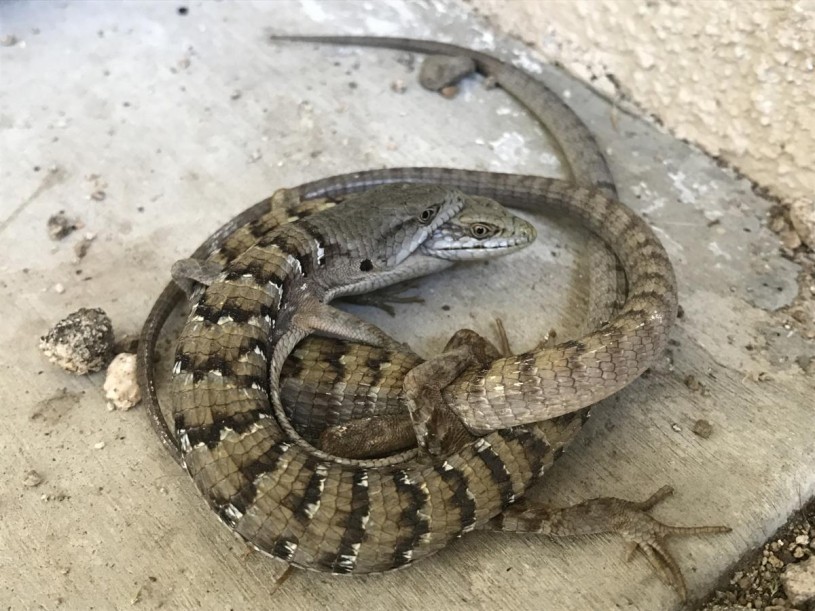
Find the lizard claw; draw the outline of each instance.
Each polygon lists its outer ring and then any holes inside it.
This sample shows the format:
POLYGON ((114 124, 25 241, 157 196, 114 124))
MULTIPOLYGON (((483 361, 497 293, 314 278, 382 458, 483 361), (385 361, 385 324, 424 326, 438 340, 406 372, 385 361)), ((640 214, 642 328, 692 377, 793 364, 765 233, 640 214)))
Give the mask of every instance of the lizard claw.
POLYGON ((387 287, 371 293, 345 296, 340 299, 344 302, 362 306, 373 307, 379 309, 392 317, 396 317, 396 311, 391 304, 424 303, 424 299, 418 296, 404 296, 402 293, 415 287, 415 283, 406 283, 393 287, 387 287))
POLYGON ((682 527, 663 524, 646 513, 658 503, 673 493, 671 486, 664 486, 644 502, 632 502, 614 498, 598 499, 608 503, 611 514, 611 529, 620 534, 627 543, 627 559, 630 560, 636 550, 642 552, 662 582, 675 588, 683 602, 687 599, 687 588, 680 568, 667 548, 665 540, 670 535, 696 535, 726 533, 732 529, 725 526, 704 526, 682 527))

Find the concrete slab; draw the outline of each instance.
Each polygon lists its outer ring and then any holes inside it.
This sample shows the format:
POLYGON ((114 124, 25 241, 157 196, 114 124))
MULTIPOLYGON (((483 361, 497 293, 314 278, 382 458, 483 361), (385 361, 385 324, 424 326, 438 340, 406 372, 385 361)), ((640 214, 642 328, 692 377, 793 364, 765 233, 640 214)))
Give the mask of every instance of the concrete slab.
MULTIPOLYGON (((570 98, 607 149, 623 198, 651 221, 676 263, 685 315, 674 332, 672 352, 645 377, 599 407, 580 439, 534 495, 561 505, 600 495, 643 498, 667 482, 679 492, 654 513, 673 523, 729 523, 732 535, 673 542, 693 595, 700 596, 746 551, 770 533, 815 489, 813 383, 794 362, 815 349, 775 310, 795 296, 797 266, 779 256, 775 237, 763 226, 769 204, 752 193, 751 187, 697 151, 616 109, 555 69, 539 66, 527 49, 491 30, 456 2, 295 2, 185 4, 186 15, 174 3, 3 3, 0 7, 0 35, 15 35, 16 44, 0 47, 0 172, 3 195, 0 212, 3 365, 0 371, 2 482, 0 489, 0 599, 8 609, 49 608, 389 608, 677 608, 676 595, 659 582, 642 559, 626 565, 620 540, 601 538, 556 542, 533 536, 472 534, 435 557, 399 573, 350 579, 300 572, 278 585, 282 565, 246 551, 205 506, 190 482, 158 444, 142 410, 107 412, 100 374, 74 378, 47 364, 36 348, 39 336, 55 321, 81 306, 101 306, 109 313, 119 334, 137 332, 175 259, 185 256, 220 223, 277 188, 336 173, 381 166, 434 165, 557 175, 562 172, 550 140, 505 94, 469 82, 454 102, 422 92, 400 53, 265 43, 264 31, 399 34, 453 41, 517 60, 570 98), (45 220, 61 209, 83 221, 85 228, 59 243, 48 241, 45 220), (87 256, 77 263, 73 247, 86 231, 97 235, 87 256), (697 418, 713 423, 713 435, 705 440, 690 432, 697 418), (395 79, 409 84, 404 95, 390 90, 395 79), (25 477, 31 469, 43 476, 38 487, 25 477)), ((470 266, 421 282, 424 305, 405 305, 395 320, 365 310, 363 314, 428 355, 439 349, 452 331, 466 324, 487 334, 496 313, 508 322, 516 348, 528 348, 552 326, 566 336, 578 327, 583 299, 581 233, 537 220, 542 234, 537 248, 489 266, 470 266)))

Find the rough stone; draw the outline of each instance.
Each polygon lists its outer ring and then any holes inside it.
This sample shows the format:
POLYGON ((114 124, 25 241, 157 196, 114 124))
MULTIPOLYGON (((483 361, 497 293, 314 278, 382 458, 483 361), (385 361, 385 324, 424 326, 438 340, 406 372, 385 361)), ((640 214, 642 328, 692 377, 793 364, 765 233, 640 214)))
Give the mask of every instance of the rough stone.
POLYGON ((68 371, 81 375, 101 370, 109 360, 113 343, 113 328, 111 320, 101 308, 82 308, 57 323, 41 338, 40 349, 50 361, 68 371))
POLYGON ((815 557, 811 557, 807 560, 796 564, 789 565, 782 576, 782 583, 786 594, 791 604, 798 606, 806 604, 815 599, 815 557))

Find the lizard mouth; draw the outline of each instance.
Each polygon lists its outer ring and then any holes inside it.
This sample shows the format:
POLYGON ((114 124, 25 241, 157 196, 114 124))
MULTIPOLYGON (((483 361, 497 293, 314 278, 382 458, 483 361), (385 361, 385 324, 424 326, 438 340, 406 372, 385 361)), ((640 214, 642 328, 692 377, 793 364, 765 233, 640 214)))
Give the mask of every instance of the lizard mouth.
POLYGON ((501 243, 489 244, 480 243, 471 245, 463 245, 447 246, 439 248, 428 247, 422 249, 423 253, 436 258, 455 260, 473 260, 494 258, 516 252, 528 246, 532 241, 519 240, 511 241, 506 241, 501 243))
POLYGON ((516 252, 530 245, 535 239, 537 234, 534 226, 520 219, 516 219, 512 226, 506 230, 485 238, 474 237, 470 235, 453 235, 445 231, 438 231, 424 243, 421 249, 422 253, 432 257, 450 260, 473 260, 493 258, 516 252))

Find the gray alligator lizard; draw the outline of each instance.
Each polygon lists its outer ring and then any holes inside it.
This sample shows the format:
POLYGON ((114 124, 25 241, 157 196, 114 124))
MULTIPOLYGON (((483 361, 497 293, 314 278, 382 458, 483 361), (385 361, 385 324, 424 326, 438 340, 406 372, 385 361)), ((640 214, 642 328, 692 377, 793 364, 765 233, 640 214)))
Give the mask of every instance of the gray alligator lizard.
MULTIPOLYGON (((560 147, 575 182, 580 185, 597 189, 611 198, 616 198, 616 189, 610 169, 591 132, 576 113, 545 85, 519 69, 487 54, 450 44, 433 41, 388 37, 356 36, 294 36, 273 34, 269 37, 273 41, 314 42, 320 44, 350 45, 392 49, 427 54, 420 71, 419 80, 424 88, 437 91, 475 70, 505 90, 531 112, 541 125, 552 133, 560 147)), ((626 279, 617 260, 595 236, 588 239, 589 265, 589 306, 584 329, 591 330, 605 323, 620 307, 626 291, 626 279)), ((487 425, 485 418, 480 427, 470 420, 471 430, 493 430, 500 427, 495 421, 487 425)), ((509 415, 500 426, 508 426, 513 416, 509 415)), ((420 442, 426 437, 420 434, 420 442)))

